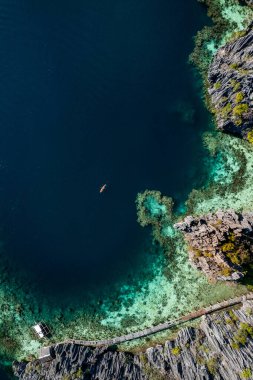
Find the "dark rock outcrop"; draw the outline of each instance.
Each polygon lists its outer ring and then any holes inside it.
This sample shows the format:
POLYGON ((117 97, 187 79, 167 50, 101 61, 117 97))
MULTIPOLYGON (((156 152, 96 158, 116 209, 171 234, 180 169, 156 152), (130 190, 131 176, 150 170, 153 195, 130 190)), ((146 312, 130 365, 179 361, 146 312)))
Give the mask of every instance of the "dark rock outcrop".
POLYGON ((213 214, 209 214, 198 217, 187 216, 183 221, 174 225, 175 228, 182 231, 188 244, 189 252, 189 258, 192 265, 207 275, 210 279, 221 280, 237 280, 243 276, 242 269, 242 265, 253 261, 253 212, 237 213, 231 209, 227 211, 218 211, 213 214))
POLYGON ((74 379, 93 380, 184 380, 202 379, 209 380, 240 380, 244 378, 253 379, 253 301, 246 301, 240 310, 231 311, 202 317, 200 328, 185 328, 181 330, 175 340, 168 341, 163 345, 152 347, 140 354, 135 354, 123 352, 119 352, 107 347, 99 348, 84 347, 72 344, 61 345, 55 346, 55 359, 48 362, 43 363, 38 360, 28 363, 17 362, 13 364, 14 371, 19 380, 70 380, 74 379))
POLYGON ((239 32, 233 41, 221 47, 216 54, 209 68, 208 83, 209 81, 208 89, 212 110, 215 114, 218 129, 252 141, 253 139, 253 133, 248 134, 253 130, 253 37, 253 23, 246 32, 239 32))
POLYGON ((249 6, 253 6, 253 0, 244 0, 247 5, 249 6))

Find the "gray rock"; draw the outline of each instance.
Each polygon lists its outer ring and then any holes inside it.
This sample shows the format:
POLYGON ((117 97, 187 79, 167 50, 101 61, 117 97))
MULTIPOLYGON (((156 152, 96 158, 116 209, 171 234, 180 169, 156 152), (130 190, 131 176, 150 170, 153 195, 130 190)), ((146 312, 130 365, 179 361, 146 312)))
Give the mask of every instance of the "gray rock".
MULTIPOLYGON (((220 48, 216 54, 209 68, 208 81, 208 89, 212 110, 215 114, 218 129, 225 132, 247 139, 249 133, 253 127, 253 114, 252 110, 253 102, 253 23, 246 31, 242 33, 233 41, 220 48)), ((252 4, 252 1, 247 2, 252 4)))
MULTIPOLYGON (((62 344, 55 347, 55 359, 45 363, 41 363, 37 360, 29 363, 15 362, 13 368, 16 376, 21 380, 70 380, 74 379, 93 380, 187 380, 241 380, 243 371, 253 369, 253 301, 246 301, 239 310, 210 315, 203 317, 199 328, 186 327, 181 330, 175 340, 167 341, 162 345, 151 347, 141 354, 121 352, 108 347, 95 348, 79 346, 74 344, 62 344), (245 336, 245 340, 238 344, 238 338, 240 334, 245 336)), ((253 379, 252 374, 248 379, 253 379)))
POLYGON ((249 6, 253 6, 253 0, 244 0, 247 5, 249 6))
POLYGON ((253 212, 237 213, 233 210, 223 211, 220 210, 215 213, 197 217, 188 216, 181 222, 175 224, 174 227, 182 232, 186 241, 187 241, 190 261, 193 266, 207 275, 211 280, 236 281, 243 277, 242 265, 253 261, 253 212))

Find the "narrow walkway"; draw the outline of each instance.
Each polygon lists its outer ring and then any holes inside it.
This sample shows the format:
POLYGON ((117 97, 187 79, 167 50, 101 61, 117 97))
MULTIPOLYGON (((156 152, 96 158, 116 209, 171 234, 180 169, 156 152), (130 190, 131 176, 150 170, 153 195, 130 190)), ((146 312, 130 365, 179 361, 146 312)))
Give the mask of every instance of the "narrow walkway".
POLYGON ((117 337, 111 339, 92 341, 78 340, 72 339, 61 342, 56 344, 67 344, 69 343, 86 346, 94 346, 113 345, 140 338, 165 330, 178 325, 187 321, 193 320, 207 314, 220 310, 227 308, 227 307, 236 305, 241 303, 247 300, 253 300, 253 293, 249 293, 249 294, 231 299, 226 300, 199 310, 188 314, 179 318, 148 328, 144 330, 117 337))

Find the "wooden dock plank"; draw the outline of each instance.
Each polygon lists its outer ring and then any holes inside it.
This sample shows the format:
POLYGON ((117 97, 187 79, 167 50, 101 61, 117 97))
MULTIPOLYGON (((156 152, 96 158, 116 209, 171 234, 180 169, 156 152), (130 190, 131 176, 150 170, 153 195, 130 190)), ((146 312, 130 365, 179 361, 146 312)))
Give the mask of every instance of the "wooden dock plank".
POLYGON ((249 294, 231 299, 222 301, 223 302, 218 303, 188 314, 179 318, 145 329, 144 330, 109 339, 100 340, 96 341, 89 341, 72 339, 61 342, 56 344, 56 345, 72 343, 85 346, 95 346, 112 345, 121 343, 129 341, 157 333, 178 325, 187 321, 189 321, 225 308, 239 304, 247 300, 253 300, 253 293, 249 293, 249 294))

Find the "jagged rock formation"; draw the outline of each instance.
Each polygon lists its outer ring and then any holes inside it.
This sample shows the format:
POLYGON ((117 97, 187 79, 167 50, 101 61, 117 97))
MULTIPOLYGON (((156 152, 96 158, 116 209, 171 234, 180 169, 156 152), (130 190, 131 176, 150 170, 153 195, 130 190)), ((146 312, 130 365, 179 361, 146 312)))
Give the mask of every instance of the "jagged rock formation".
POLYGON ((189 248, 189 257, 190 261, 193 266, 207 275, 210 279, 221 280, 237 280, 243 276, 243 272, 242 265, 253 261, 253 212, 237 213, 231 209, 227 211, 218 211, 213 214, 209 214, 199 217, 187 216, 183 222, 177 223, 173 226, 182 231, 189 248))
POLYGON ((210 101, 212 109, 215 115, 218 129, 225 132, 233 134, 253 142, 253 114, 252 110, 253 102, 253 23, 247 31, 238 33, 235 40, 221 47, 216 54, 209 69, 208 82, 208 91, 210 95, 210 101))
POLYGON ((54 354, 55 358, 52 362, 42 363, 36 361, 28 364, 20 363, 14 363, 14 372, 21 379, 27 379, 38 380, 44 377, 47 380, 58 380, 62 379, 66 380, 75 379, 143 379, 146 377, 140 373, 140 361, 139 357, 130 353, 117 352, 112 348, 103 347, 99 348, 84 347, 73 344, 63 344, 56 346, 54 354))
POLYGON ((187 380, 199 379, 212 380, 240 380, 244 378, 253 379, 253 369, 251 372, 253 361, 253 301, 245 301, 241 309, 203 317, 199 329, 190 327, 182 329, 175 340, 167 341, 164 346, 160 345, 148 349, 140 354, 119 352, 112 348, 105 347, 99 348, 84 347, 72 344, 56 346, 54 350, 54 359, 48 362, 33 361, 29 363, 17 362, 13 365, 15 374, 21 380, 70 380, 74 379, 93 380, 178 380, 182 379, 187 380))

